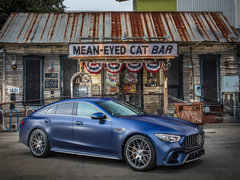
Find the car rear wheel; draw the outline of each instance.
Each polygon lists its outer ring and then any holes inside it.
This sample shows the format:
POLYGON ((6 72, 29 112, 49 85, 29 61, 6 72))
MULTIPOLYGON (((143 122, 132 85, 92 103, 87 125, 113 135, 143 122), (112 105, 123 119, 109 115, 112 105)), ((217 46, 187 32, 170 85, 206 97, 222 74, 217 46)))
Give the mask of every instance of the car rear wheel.
POLYGON ((36 157, 37 157, 41 158, 46 157, 50 155, 50 148, 48 139, 45 133, 40 129, 35 129, 31 134, 29 138, 29 147, 32 154, 36 157))
POLYGON ((145 137, 141 135, 135 135, 131 137, 130 137, 127 141, 124 148, 124 156, 125 160, 129 166, 135 170, 140 171, 146 171, 151 169, 155 167, 155 150, 151 142, 145 137))

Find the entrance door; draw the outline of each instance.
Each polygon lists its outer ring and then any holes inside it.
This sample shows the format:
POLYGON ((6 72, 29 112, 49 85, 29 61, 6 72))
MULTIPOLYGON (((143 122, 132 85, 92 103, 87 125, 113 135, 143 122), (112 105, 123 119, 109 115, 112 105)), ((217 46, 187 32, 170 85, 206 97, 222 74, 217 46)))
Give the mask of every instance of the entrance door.
POLYGON ((61 67, 62 73, 61 75, 63 83, 62 84, 62 96, 65 98, 70 98, 71 96, 71 89, 70 91, 71 80, 72 76, 77 72, 78 65, 78 61, 77 60, 69 59, 66 57, 62 57, 61 60, 61 67))
POLYGON ((42 83, 43 85, 42 71, 43 73, 43 59, 42 57, 32 56, 27 56, 29 57, 24 57, 24 100, 37 100, 35 101, 30 101, 26 102, 26 104, 31 105, 40 105, 41 103, 43 88, 42 83))
POLYGON ((104 69, 103 74, 103 87, 102 85, 103 91, 103 96, 106 97, 121 99, 134 105, 138 107, 143 107, 142 97, 141 93, 143 88, 142 83, 142 69, 139 73, 135 73, 128 71, 123 65, 123 67, 119 73, 110 73, 105 70, 107 69, 104 69))
POLYGON ((140 72, 136 73, 131 72, 129 71, 124 67, 121 72, 120 75, 120 83, 121 89, 123 96, 123 100, 138 107, 142 107, 142 95, 141 97, 142 89, 142 85, 141 87, 142 79, 142 69, 140 72))
POLYGON ((71 79, 71 98, 89 97, 91 97, 91 78, 88 74, 84 73, 79 73, 78 71, 71 79))
POLYGON ((183 57, 181 54, 180 56, 174 59, 170 60, 171 65, 168 70, 168 91, 169 95, 170 95, 183 100, 183 65, 182 67, 183 62, 182 61, 183 57))
POLYGON ((219 70, 220 56, 218 55, 201 55, 200 58, 201 79, 202 91, 202 101, 206 102, 207 103, 215 103, 219 101, 220 97, 219 90, 220 90, 219 85, 219 80, 220 74, 219 76, 220 71, 219 70))

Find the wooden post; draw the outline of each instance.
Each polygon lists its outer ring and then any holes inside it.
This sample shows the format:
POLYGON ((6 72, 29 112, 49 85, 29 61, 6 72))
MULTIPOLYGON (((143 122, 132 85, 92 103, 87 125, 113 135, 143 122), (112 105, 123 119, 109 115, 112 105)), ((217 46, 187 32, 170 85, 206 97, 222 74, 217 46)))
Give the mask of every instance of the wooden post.
POLYGON ((167 115, 168 113, 168 79, 167 75, 168 71, 168 67, 169 59, 168 60, 164 62, 163 73, 163 85, 164 101, 164 115, 167 115))
MULTIPOLYGON (((6 74, 6 51, 7 50, 3 49, 3 54, 2 58, 3 56, 2 62, 3 60, 2 64, 3 62, 2 66, 3 70, 2 68, 2 103, 6 102, 5 101, 6 95, 6 89, 5 91, 6 86, 5 82, 6 74)), ((4 110, 5 107, 3 105, 2 109, 4 110)))
POLYGON ((79 59, 78 61, 79 67, 79 71, 80 73, 84 73, 84 68, 83 61, 79 59))

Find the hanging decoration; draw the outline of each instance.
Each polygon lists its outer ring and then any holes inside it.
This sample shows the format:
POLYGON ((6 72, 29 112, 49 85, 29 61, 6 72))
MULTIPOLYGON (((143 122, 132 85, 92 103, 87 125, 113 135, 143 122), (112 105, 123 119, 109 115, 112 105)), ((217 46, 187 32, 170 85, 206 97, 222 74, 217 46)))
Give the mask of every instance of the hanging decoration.
POLYGON ((156 73, 157 72, 161 69, 162 65, 162 63, 160 62, 156 62, 158 63, 145 63, 144 65, 147 70, 148 71, 152 73, 156 73))
POLYGON ((123 64, 121 63, 108 63, 106 64, 107 70, 107 71, 112 73, 116 73, 120 72, 123 66, 123 64))
POLYGON ((130 71, 131 72, 135 73, 139 72, 142 68, 143 64, 141 63, 132 63, 130 64, 124 64, 126 65, 126 69, 130 71))
POLYGON ((103 68, 103 64, 101 63, 85 63, 85 67, 88 71, 89 73, 96 74, 100 73, 103 68))

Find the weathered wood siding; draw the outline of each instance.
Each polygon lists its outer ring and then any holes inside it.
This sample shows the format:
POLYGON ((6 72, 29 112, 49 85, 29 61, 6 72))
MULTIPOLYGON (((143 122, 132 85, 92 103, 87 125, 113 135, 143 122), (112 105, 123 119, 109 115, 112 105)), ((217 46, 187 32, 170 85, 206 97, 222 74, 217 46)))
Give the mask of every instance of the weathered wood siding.
MULTIPOLYGON (((220 55, 220 89, 221 91, 222 83, 222 76, 225 75, 237 75, 238 73, 237 61, 236 56, 236 46, 234 45, 200 45, 193 48, 192 54, 194 73, 194 84, 200 84, 200 60, 199 56, 202 55, 212 54, 216 55, 220 55), (228 62, 228 66, 225 66, 225 62, 228 62)), ((179 54, 183 54, 183 78, 184 96, 184 100, 193 102, 194 101, 190 99, 190 89, 192 89, 191 79, 192 77, 192 71, 189 67, 190 63, 190 46, 180 46, 179 49, 179 54)), ((199 102, 201 100, 197 97, 196 96, 195 101, 195 102, 199 102)))
MULTIPOLYGON (((5 101, 8 102, 10 101, 10 94, 7 93, 8 87, 15 86, 20 88, 20 93, 16 95, 16 100, 21 102, 23 94, 23 56, 28 55, 35 55, 44 56, 44 73, 49 72, 49 66, 53 63, 54 70, 50 72, 54 72, 59 73, 59 88, 54 90, 55 91, 54 96, 56 97, 60 97, 60 56, 67 55, 68 53, 68 45, 27 45, 5 44, 6 54, 6 89, 5 87, 6 94, 5 101), (15 58, 15 54, 17 58, 17 69, 13 70, 11 66, 11 62, 8 57, 15 58)), ((238 67, 236 61, 236 45, 227 44, 223 45, 217 44, 219 45, 198 44, 200 45, 194 47, 192 53, 194 72, 194 84, 200 84, 200 64, 199 55, 206 54, 213 54, 220 55, 220 86, 221 84, 221 80, 223 75, 238 75, 238 67), (225 62, 229 62, 227 67, 225 62)), ((160 99, 157 95, 151 95, 147 96, 147 94, 162 93, 163 91, 163 67, 159 74, 160 83, 159 87, 146 87, 145 85, 147 82, 147 72, 145 68, 143 71, 143 94, 146 94, 143 99, 144 99, 144 108, 148 111, 152 113, 157 114, 157 110, 159 109, 160 99)), ((179 54, 183 55, 183 78, 184 100, 193 102, 190 98, 190 89, 192 89, 191 79, 192 77, 192 71, 189 67, 190 63, 190 45, 183 45, 179 44, 179 54)), ((91 73, 92 83, 92 94, 97 96, 101 95, 102 89, 102 79, 101 74, 95 75, 91 73)), ((0 55, 0 84, 2 88, 2 56, 2 55, 0 55)), ((51 96, 50 90, 44 90, 44 98, 50 98, 51 96)), ((49 100, 45 101, 45 104, 51 103, 57 99, 53 100, 49 100)), ((169 109, 174 109, 173 104, 169 104, 169 109)), ((22 108, 21 104, 17 103, 17 108, 22 108)), ((194 102, 198 102, 201 100, 197 97, 194 102)), ((86 69, 83 70, 88 73, 86 69)), ((2 89, 0 94, 2 96, 2 89)))
POLYGON ((3 72, 2 69, 3 71, 2 65, 3 65, 2 61, 2 57, 3 57, 2 53, 0 53, 0 103, 2 100, 2 81, 3 79, 2 74, 3 76, 3 72))

